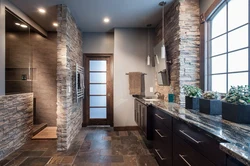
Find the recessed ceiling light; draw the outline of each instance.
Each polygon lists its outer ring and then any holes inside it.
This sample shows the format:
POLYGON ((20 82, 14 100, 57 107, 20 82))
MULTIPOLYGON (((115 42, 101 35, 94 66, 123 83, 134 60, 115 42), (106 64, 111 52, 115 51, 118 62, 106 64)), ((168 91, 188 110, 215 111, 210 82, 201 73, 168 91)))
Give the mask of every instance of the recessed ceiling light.
POLYGON ((23 24, 19 25, 23 28, 27 28, 28 26, 23 24))
POLYGON ((39 8, 38 11, 43 14, 47 12, 46 11, 44 8, 39 8))
POLYGON ((55 22, 54 21, 53 26, 58 27, 58 23, 55 22))
POLYGON ((105 17, 103 21, 106 23, 109 23, 110 21, 110 19, 106 17, 106 19, 105 17))
POLYGON ((15 23, 15 25, 20 26, 20 23, 15 23))

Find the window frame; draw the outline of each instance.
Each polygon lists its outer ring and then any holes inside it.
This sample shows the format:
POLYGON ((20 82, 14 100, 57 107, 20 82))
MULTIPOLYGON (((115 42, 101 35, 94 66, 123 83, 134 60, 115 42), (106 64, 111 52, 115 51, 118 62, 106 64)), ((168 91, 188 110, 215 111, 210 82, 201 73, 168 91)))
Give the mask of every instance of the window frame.
POLYGON ((221 0, 220 2, 216 1, 217 5, 214 5, 210 6, 214 9, 209 8, 209 11, 202 15, 204 18, 204 14, 206 16, 204 25, 205 31, 204 33, 205 41, 202 41, 201 44, 206 43, 205 46, 205 50, 203 50, 203 54, 205 55, 204 61, 205 59, 204 66, 205 75, 204 78, 204 84, 203 86, 205 91, 212 90, 212 75, 219 75, 226 74, 226 92, 227 94, 229 89, 228 80, 228 76, 229 74, 238 73, 243 73, 248 72, 248 85, 250 85, 250 0, 248 0, 248 22, 244 24, 230 30, 228 30, 228 3, 232 0, 221 0), (228 54, 239 51, 244 49, 248 49, 248 70, 243 71, 229 72, 228 69, 228 54), (243 48, 238 49, 231 51, 229 51, 228 46, 228 34, 230 33, 245 26, 248 25, 248 46, 243 48), (212 32, 211 34, 212 28, 212 22, 213 18, 221 11, 221 9, 226 6, 226 32, 222 34, 220 34, 212 38, 212 32), (222 36, 226 34, 226 52, 218 54, 219 55, 212 56, 212 52, 211 41, 222 36), (226 55, 226 72, 220 73, 212 74, 212 65, 211 60, 212 62, 212 57, 217 57, 222 55, 226 55))

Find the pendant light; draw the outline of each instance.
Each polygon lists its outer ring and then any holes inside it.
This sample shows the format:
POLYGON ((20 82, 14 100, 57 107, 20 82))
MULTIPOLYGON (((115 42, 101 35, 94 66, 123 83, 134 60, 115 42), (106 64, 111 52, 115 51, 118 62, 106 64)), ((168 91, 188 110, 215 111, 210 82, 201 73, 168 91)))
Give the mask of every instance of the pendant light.
POLYGON ((147 27, 148 28, 147 31, 148 34, 147 39, 148 40, 147 45, 148 50, 147 53, 148 53, 147 60, 147 64, 149 67, 151 62, 150 49, 150 38, 149 29, 151 26, 151 24, 148 24, 147 27))
POLYGON ((163 44, 162 42, 161 53, 161 59, 165 59, 166 55, 165 44, 164 33, 165 35, 164 31, 165 27, 164 24, 165 26, 164 21, 165 21, 164 18, 165 13, 164 10, 166 3, 167 2, 163 1, 158 4, 161 6, 162 6, 162 40, 163 44))

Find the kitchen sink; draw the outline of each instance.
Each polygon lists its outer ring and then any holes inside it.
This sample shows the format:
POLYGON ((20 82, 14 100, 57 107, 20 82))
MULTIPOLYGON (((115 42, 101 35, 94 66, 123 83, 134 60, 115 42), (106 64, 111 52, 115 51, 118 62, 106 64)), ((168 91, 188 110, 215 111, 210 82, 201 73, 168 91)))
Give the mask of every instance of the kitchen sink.
POLYGON ((149 96, 142 98, 146 101, 150 101, 148 102, 155 101, 161 101, 161 99, 159 99, 154 96, 149 96))

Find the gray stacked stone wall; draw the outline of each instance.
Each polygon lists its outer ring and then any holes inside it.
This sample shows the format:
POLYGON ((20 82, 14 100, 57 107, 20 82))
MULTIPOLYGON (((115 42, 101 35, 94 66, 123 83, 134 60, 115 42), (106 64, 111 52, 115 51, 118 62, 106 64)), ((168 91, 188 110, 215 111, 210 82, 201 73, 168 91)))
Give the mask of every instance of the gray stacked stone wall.
POLYGON ((12 95, 0 96, 0 160, 1 160, 22 146, 27 140, 31 138, 32 134, 33 120, 33 94, 31 93, 25 93, 23 94, 18 94, 12 95))
POLYGON ((76 63, 82 66, 83 64, 82 38, 81 33, 76 24, 67 6, 63 5, 58 5, 58 20, 59 26, 57 32, 57 95, 57 134, 58 138, 57 149, 60 151, 67 150, 69 147, 74 137, 77 135, 81 128, 82 124, 83 105, 82 101, 77 103, 76 96, 76 83, 75 79, 76 75, 75 73, 76 69, 76 63))
MULTIPOLYGON (((168 61, 171 61, 170 68, 171 85, 173 88, 175 96, 175 102, 176 102, 182 105, 185 103, 185 99, 184 95, 182 91, 182 86, 186 84, 195 85, 199 86, 200 77, 199 74, 199 47, 200 43, 199 20, 199 0, 176 0, 172 5, 166 13, 165 16, 165 23, 164 27, 165 35, 164 33, 165 42, 167 57, 168 61)), ((162 25, 160 21, 156 29, 156 44, 161 41, 162 29, 162 25)), ((167 95, 169 88, 158 88, 161 93, 167 95)))

